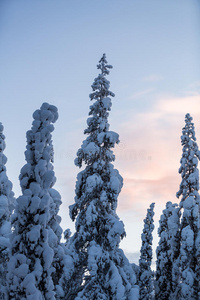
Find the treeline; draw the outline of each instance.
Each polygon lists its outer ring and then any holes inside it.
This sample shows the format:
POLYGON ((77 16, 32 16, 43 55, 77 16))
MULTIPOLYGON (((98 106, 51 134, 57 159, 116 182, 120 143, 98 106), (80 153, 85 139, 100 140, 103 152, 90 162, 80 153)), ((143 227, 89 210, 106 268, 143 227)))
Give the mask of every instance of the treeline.
POLYGON ((82 171, 78 173, 75 191, 75 203, 70 206, 70 217, 75 223, 75 233, 71 236, 70 229, 65 229, 64 234, 60 224, 61 220, 59 213, 61 203, 61 197, 58 191, 53 188, 56 180, 53 168, 54 154, 52 139, 53 125, 58 118, 58 112, 56 107, 45 102, 33 115, 32 129, 27 132, 27 144, 25 154, 26 164, 22 167, 19 178, 21 189, 21 194, 16 200, 12 189, 12 185, 6 174, 5 138, 2 124, 0 124, 0 280, 0 299, 7 300, 53 300, 58 299, 75 300, 125 300, 148 299, 188 299, 193 300, 200 299, 200 246, 199 175, 197 167, 200 156, 195 136, 194 127, 191 116, 187 113, 181 139, 183 150, 180 171, 182 179, 177 196, 181 200, 179 205, 167 202, 166 207, 160 219, 160 226, 158 232, 160 238, 156 253, 157 257, 155 273, 151 270, 154 203, 150 205, 144 223, 142 238, 141 254, 138 266, 129 262, 119 245, 121 240, 126 236, 123 222, 119 218, 116 212, 118 197, 123 185, 123 179, 113 165, 115 158, 112 149, 119 141, 119 134, 109 130, 108 116, 111 109, 111 98, 115 95, 109 90, 110 84, 106 78, 112 66, 108 65, 104 54, 96 67, 101 71, 92 85, 92 92, 89 96, 93 103, 90 107, 89 115, 84 133, 86 137, 77 153, 75 164, 80 168, 84 165, 82 171), (63 233, 66 242, 60 242, 63 233))

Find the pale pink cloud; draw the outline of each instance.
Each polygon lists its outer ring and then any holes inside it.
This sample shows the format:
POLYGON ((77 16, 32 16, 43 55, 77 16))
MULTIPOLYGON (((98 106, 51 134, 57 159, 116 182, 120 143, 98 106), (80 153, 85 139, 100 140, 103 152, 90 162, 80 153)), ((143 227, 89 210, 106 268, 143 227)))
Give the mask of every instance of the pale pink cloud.
POLYGON ((161 205, 163 210, 166 201, 179 202, 176 198, 176 194, 181 180, 178 170, 182 153, 182 148, 180 138, 184 124, 185 113, 190 112, 193 117, 196 127, 196 136, 199 136, 200 127, 197 121, 200 119, 200 95, 176 97, 158 97, 150 111, 139 113, 133 112, 132 119, 130 112, 129 117, 121 126, 120 129, 122 137, 122 146, 119 145, 115 150, 116 158, 115 166, 117 167, 124 178, 124 187, 120 196, 119 209, 124 211, 132 210, 137 214, 141 215, 151 202, 156 202, 157 205, 161 205))
POLYGON ((164 208, 166 202, 169 201, 175 202, 180 201, 176 197, 176 193, 179 188, 180 177, 178 174, 173 176, 162 178, 156 180, 132 179, 128 178, 124 178, 124 185, 120 196, 119 205, 119 209, 124 210, 133 210, 137 216, 144 215, 144 210, 148 207, 151 202, 156 202, 156 205, 160 205, 164 208))
POLYGON ((194 95, 182 97, 168 97, 166 96, 164 97, 159 101, 157 109, 161 114, 165 115, 169 113, 175 115, 180 115, 188 113, 195 115, 195 116, 200 114, 200 97, 199 93, 194 95))

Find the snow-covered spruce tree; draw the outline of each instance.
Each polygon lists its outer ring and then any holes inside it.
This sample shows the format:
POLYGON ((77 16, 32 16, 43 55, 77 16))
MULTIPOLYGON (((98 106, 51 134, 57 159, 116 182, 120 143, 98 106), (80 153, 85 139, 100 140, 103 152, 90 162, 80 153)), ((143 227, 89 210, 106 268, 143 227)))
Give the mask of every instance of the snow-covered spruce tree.
POLYGON ((168 242, 169 246, 169 255, 170 259, 172 262, 172 275, 171 279, 172 279, 171 285, 171 289, 170 300, 176 300, 177 298, 176 289, 179 283, 179 269, 178 265, 180 249, 180 210, 179 206, 176 205, 178 204, 170 204, 169 206, 172 210, 169 217, 168 216, 167 224, 169 240, 168 242))
POLYGON ((56 179, 54 173, 52 164, 53 156, 53 150, 51 137, 51 133, 54 129, 53 123, 58 119, 57 107, 44 103, 39 110, 36 110, 33 115, 34 120, 32 124, 32 129, 27 132, 27 145, 25 155, 27 162, 21 170, 19 178, 23 196, 19 196, 17 200, 15 212, 12 219, 12 223, 14 227, 14 231, 12 237, 12 256, 9 263, 8 283, 9 285, 9 299, 22 300, 28 299, 47 300, 51 300, 55 299, 54 286, 52 276, 54 269, 52 265, 54 257, 54 249, 50 245, 53 233, 50 222, 52 216, 50 206, 51 196, 49 190, 54 184, 56 179))
POLYGON ((162 300, 173 299, 172 296, 173 292, 175 292, 175 288, 177 283, 176 277, 177 271, 173 268, 179 252, 179 211, 180 211, 176 204, 172 204, 172 202, 167 202, 166 209, 164 209, 159 222, 160 225, 158 230, 158 234, 160 238, 158 246, 156 250, 157 259, 156 264, 156 270, 155 293, 155 299, 162 300))
POLYGON ((9 257, 10 247, 10 240, 11 228, 10 217, 15 205, 15 201, 14 194, 12 191, 12 183, 8 179, 6 172, 6 166, 7 159, 3 152, 4 152, 6 146, 5 143, 5 137, 3 133, 3 126, 0 122, 0 299, 7 299, 6 280, 7 266, 9 257))
POLYGON ((197 236, 200 229, 199 226, 199 203, 200 199, 198 191, 199 189, 199 172, 197 167, 198 163, 198 159, 200 159, 200 151, 198 150, 198 146, 196 142, 194 126, 191 115, 186 113, 185 120, 185 126, 182 131, 181 141, 183 148, 183 153, 181 158, 179 172, 182 178, 179 191, 177 193, 178 199, 181 195, 180 207, 182 212, 181 229, 179 262, 180 276, 179 295, 180 299, 198 299, 198 291, 200 290, 199 281, 196 274, 199 274, 199 267, 197 253, 197 236))
POLYGON ((119 247, 120 240, 125 236, 125 232, 123 223, 116 214, 117 200, 123 184, 122 178, 118 172, 111 163, 115 158, 111 149, 119 142, 119 137, 117 133, 109 131, 108 116, 111 109, 111 97, 115 96, 109 89, 109 82, 106 78, 112 66, 108 65, 104 54, 97 67, 101 72, 95 80, 92 86, 93 92, 89 98, 95 102, 90 107, 89 117, 87 121, 88 128, 83 132, 89 136, 84 141, 77 153, 75 164, 80 168, 84 162, 86 168, 77 175, 75 204, 71 205, 70 210, 70 214, 73 221, 76 219, 75 227, 76 231, 71 240, 71 247, 74 251, 75 267, 76 272, 73 277, 74 285, 67 299, 88 299, 109 300, 138 299, 138 288, 134 285, 136 278, 131 266, 123 252, 119 247))
POLYGON ((142 247, 141 245, 139 264, 140 269, 139 280, 139 299, 150 300, 148 299, 153 299, 152 292, 153 294, 153 273, 151 269, 152 255, 152 244, 153 238, 152 234, 154 227, 153 221, 154 211, 154 203, 152 203, 147 211, 147 215, 145 219, 144 220, 144 227, 143 232, 141 236, 142 242, 142 247))
MULTIPOLYGON (((61 218, 58 214, 60 207, 61 203, 61 197, 59 193, 55 189, 51 188, 49 189, 50 201, 50 205, 49 209, 50 215, 50 219, 48 224, 50 227, 48 238, 49 245, 54 250, 54 255, 52 265, 54 267, 54 271, 52 273, 52 277, 53 281, 56 291, 55 295, 56 299, 66 299, 66 295, 69 289, 68 285, 68 281, 73 271, 73 260, 70 251, 67 246, 67 244, 61 243, 61 238, 63 230, 60 225, 61 218)), ((69 230, 68 228, 65 233, 65 237, 69 230)))

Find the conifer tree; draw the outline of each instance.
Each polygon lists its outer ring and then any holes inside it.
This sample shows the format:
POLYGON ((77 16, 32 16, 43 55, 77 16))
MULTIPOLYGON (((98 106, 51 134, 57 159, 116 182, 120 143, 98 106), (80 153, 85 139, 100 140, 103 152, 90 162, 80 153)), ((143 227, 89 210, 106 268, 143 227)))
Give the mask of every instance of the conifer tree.
POLYGON ((6 172, 6 166, 7 159, 5 155, 4 156, 4 151, 6 146, 5 141, 5 137, 3 133, 3 126, 0 122, 0 299, 7 299, 6 279, 7 267, 9 257, 10 247, 10 240, 11 228, 10 217, 14 208, 15 202, 14 194, 12 191, 12 183, 8 179, 6 172))
POLYGON ((22 300, 28 299, 47 300, 51 300, 55 299, 54 286, 52 276, 54 269, 52 265, 54 257, 54 249, 50 246, 51 242, 52 232, 50 225, 51 216, 50 211, 50 205, 51 197, 49 190, 54 184, 56 179, 54 173, 52 164, 53 158, 53 150, 51 137, 51 133, 54 129, 53 123, 58 119, 57 108, 44 102, 40 109, 35 111, 33 115, 34 120, 32 124, 32 129, 27 132, 27 145, 25 155, 27 162, 21 170, 19 178, 22 191, 22 195, 17 198, 16 208, 12 219, 12 223, 14 227, 14 231, 12 237, 12 256, 10 260, 9 267, 8 281, 9 285, 9 299, 22 300))
POLYGON ((153 273, 151 269, 152 255, 152 244, 153 238, 152 234, 154 227, 153 221, 154 211, 154 203, 152 203, 147 211, 147 215, 145 219, 144 220, 144 227, 142 235, 141 234, 142 244, 140 253, 139 265, 140 269, 139 282, 139 289, 140 287, 139 295, 139 299, 149 300, 152 299, 153 285, 153 273))
POLYGON ((76 231, 71 240, 70 247, 74 250, 75 268, 76 271, 73 276, 74 285, 67 299, 76 299, 89 300, 97 299, 101 300, 110 299, 116 300, 129 299, 137 299, 138 289, 134 285, 136 279, 130 264, 119 246, 120 241, 125 235, 124 224, 119 219, 116 212, 118 196, 121 190, 123 183, 122 178, 117 170, 113 166, 111 162, 116 159, 111 149, 119 142, 119 137, 117 133, 109 130, 108 117, 111 106, 111 97, 115 96, 109 89, 109 82, 106 78, 112 66, 107 65, 105 53, 96 67, 101 71, 92 86, 93 91, 90 95, 90 99, 95 102, 90 107, 89 117, 87 121, 88 128, 83 132, 88 135, 77 153, 75 164, 80 168, 84 162, 86 167, 77 175, 75 204, 71 205, 70 210, 70 214, 73 221, 76 219, 75 227, 76 231))
MULTIPOLYGON (((54 250, 54 255, 52 265, 54 269, 52 273, 52 277, 56 292, 55 297, 60 300, 65 299, 69 289, 68 281, 73 271, 74 266, 72 256, 70 251, 65 243, 61 243, 61 237, 63 231, 60 225, 61 218, 58 214, 60 207, 61 203, 61 197, 57 190, 51 188, 49 189, 50 201, 50 206, 49 210, 50 214, 49 227, 50 225, 49 232, 48 240, 50 247, 54 250)), ((70 231, 67 228, 66 232, 70 231)))
POLYGON ((172 204, 172 206, 170 205, 172 212, 169 217, 167 221, 167 225, 168 231, 169 240, 168 242, 170 250, 169 251, 170 256, 169 256, 172 263, 172 277, 171 289, 170 300, 176 300, 177 298, 176 289, 179 283, 179 269, 178 265, 180 249, 180 215, 181 215, 179 206, 177 207, 176 208, 176 204, 172 204))
POLYGON ((199 191, 199 182, 198 159, 200 159, 200 154, 196 140, 194 126, 191 115, 186 113, 185 120, 185 126, 182 131, 181 141, 183 148, 183 153, 181 158, 179 172, 182 178, 179 191, 177 193, 178 199, 181 195, 180 207, 182 212, 181 227, 181 242, 179 258, 180 277, 179 296, 182 299, 192 299, 190 300, 198 299, 199 281, 196 275, 200 267, 198 264, 198 260, 197 247, 198 243, 197 239, 200 228, 199 225, 199 203, 200 199, 198 189, 199 191))
POLYGON ((158 246, 156 252, 157 256, 156 267, 155 297, 158 300, 162 300, 173 299, 172 295, 175 290, 176 284, 177 286, 177 281, 176 277, 177 271, 174 267, 174 264, 178 256, 179 250, 179 209, 176 204, 172 204, 171 202, 167 202, 166 207, 161 216, 159 223, 160 225, 158 230, 158 234, 160 238, 158 246))
MULTIPOLYGON (((200 299, 200 228, 198 231, 197 237, 195 241, 196 251, 196 257, 197 263, 195 271, 196 277, 197 286, 198 294, 198 299, 200 299)), ((200 216, 199 218, 199 229, 200 227, 200 216)), ((200 210, 199 213, 200 215, 200 210)))

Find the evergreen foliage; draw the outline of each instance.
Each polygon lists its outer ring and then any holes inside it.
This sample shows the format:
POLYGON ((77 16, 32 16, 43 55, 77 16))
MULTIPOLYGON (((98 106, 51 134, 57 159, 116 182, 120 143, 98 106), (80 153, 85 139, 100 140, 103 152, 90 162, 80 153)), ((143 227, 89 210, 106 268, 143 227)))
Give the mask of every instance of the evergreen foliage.
POLYGON ((139 265, 140 269, 139 284, 140 291, 139 292, 139 299, 150 300, 148 299, 153 299, 153 273, 151 269, 152 253, 152 244, 153 238, 152 234, 154 227, 153 221, 154 211, 154 203, 152 203, 147 211, 147 215, 145 219, 144 220, 144 227, 142 235, 141 234, 142 244, 140 253, 139 265))
POLYGON ((75 164, 80 168, 84 162, 86 168, 77 175, 75 204, 70 207, 70 214, 73 221, 76 219, 75 227, 76 231, 71 240, 70 247, 74 251, 75 271, 73 278, 74 285, 68 298, 77 300, 84 299, 114 299, 112 300, 134 299, 138 299, 138 290, 135 284, 135 275, 130 264, 119 246, 120 241, 125 235, 124 225, 116 214, 117 200, 123 184, 123 180, 118 171, 113 167, 112 163, 115 159, 112 149, 119 141, 119 137, 117 133, 109 130, 108 117, 111 106, 111 97, 115 96, 109 89, 109 82, 106 78, 112 66, 107 65, 105 53, 96 67, 101 71, 92 86, 93 91, 90 95, 90 99, 94 101, 90 108, 89 117, 87 121, 88 128, 83 132, 88 135, 77 153, 75 164))
POLYGON ((9 299, 22 300, 28 299, 31 300, 35 299, 40 300, 44 299, 49 300, 55 299, 54 285, 52 280, 54 251, 49 245, 52 232, 51 226, 53 227, 51 220, 50 207, 51 196, 49 190, 54 184, 56 179, 54 173, 52 164, 53 160, 53 151, 51 133, 54 129, 53 123, 58 119, 57 107, 44 103, 40 110, 36 110, 33 115, 34 120, 32 124, 32 129, 27 132, 27 145, 25 155, 27 162, 22 169, 19 177, 23 195, 18 197, 16 205, 16 209, 12 219, 14 230, 12 238, 12 256, 10 260, 8 277, 9 287, 9 299))
POLYGON ((6 166, 7 159, 5 155, 4 156, 4 151, 6 146, 5 141, 5 137, 3 133, 3 126, 0 122, 0 299, 7 299, 6 278, 7 269, 7 265, 9 257, 10 249, 10 240, 11 228, 10 217, 15 205, 15 201, 14 194, 12 191, 12 183, 8 179, 6 172, 6 166))
POLYGON ((171 202, 167 202, 166 207, 161 216, 159 223, 160 225, 158 230, 158 234, 160 238, 158 246, 156 250, 157 257, 156 266, 156 271, 155 294, 155 299, 162 300, 173 299, 173 294, 177 285, 177 272, 178 272, 175 268, 175 263, 178 257, 179 249, 179 209, 176 204, 172 204, 171 202))
MULTIPOLYGON (((60 207, 61 203, 61 197, 59 193, 55 189, 51 188, 49 189, 50 201, 50 205, 49 210, 50 214, 49 227, 50 225, 49 232, 48 240, 50 247, 54 250, 54 255, 52 265, 54 269, 52 273, 52 277, 56 292, 55 296, 57 300, 58 299, 65 299, 69 289, 68 285, 68 281, 74 269, 73 261, 72 256, 69 249, 67 248, 67 244, 61 243, 61 238, 63 230, 60 225, 61 218, 58 214, 60 207)), ((68 231, 70 230, 66 230, 66 232, 68 231)))
POLYGON ((106 77, 112 67, 108 64, 104 53, 97 66, 100 72, 92 85, 92 92, 89 96, 93 103, 90 107, 89 115, 84 133, 86 137, 77 153, 75 165, 83 169, 77 174, 75 203, 70 206, 70 217, 75 223, 75 232, 72 237, 69 229, 64 231, 65 243, 61 243, 61 238, 63 231, 60 225, 61 219, 59 212, 61 201, 61 196, 53 187, 56 180, 53 168, 54 151, 52 141, 53 124, 58 118, 57 108, 44 102, 40 109, 36 110, 33 115, 32 129, 27 132, 27 144, 25 154, 26 163, 22 169, 19 176, 22 195, 15 200, 12 185, 6 174, 5 137, 3 133, 3 126, 0 122, 0 300, 154 300, 200 300, 200 207, 198 162, 200 154, 196 140, 194 126, 190 114, 185 115, 185 126, 182 131, 181 142, 183 149, 179 171, 182 179, 177 196, 180 200, 179 206, 168 201, 160 218, 158 233, 160 239, 156 252, 157 257, 155 279, 151 268, 152 256, 152 246, 154 223, 154 203, 151 204, 144 222, 139 266, 130 263, 119 246, 121 241, 126 235, 123 222, 118 218, 117 211, 118 197, 123 185, 123 179, 112 163, 116 160, 112 150, 119 141, 119 135, 109 129, 108 119, 112 104, 111 97, 116 96, 109 90, 110 84, 106 77))
POLYGON ((198 236, 200 228, 199 225, 199 207, 200 199, 198 189, 199 191, 199 180, 198 161, 200 158, 200 153, 196 140, 194 126, 191 115, 186 113, 185 120, 185 126, 182 131, 181 141, 183 148, 183 153, 181 158, 179 172, 182 178, 179 191, 177 193, 178 198, 181 196, 180 206, 182 211, 181 230, 180 245, 179 264, 180 272, 180 283, 178 292, 181 299, 192 299, 190 300, 198 299, 198 293, 200 289, 198 276, 200 267, 198 263, 198 236))

